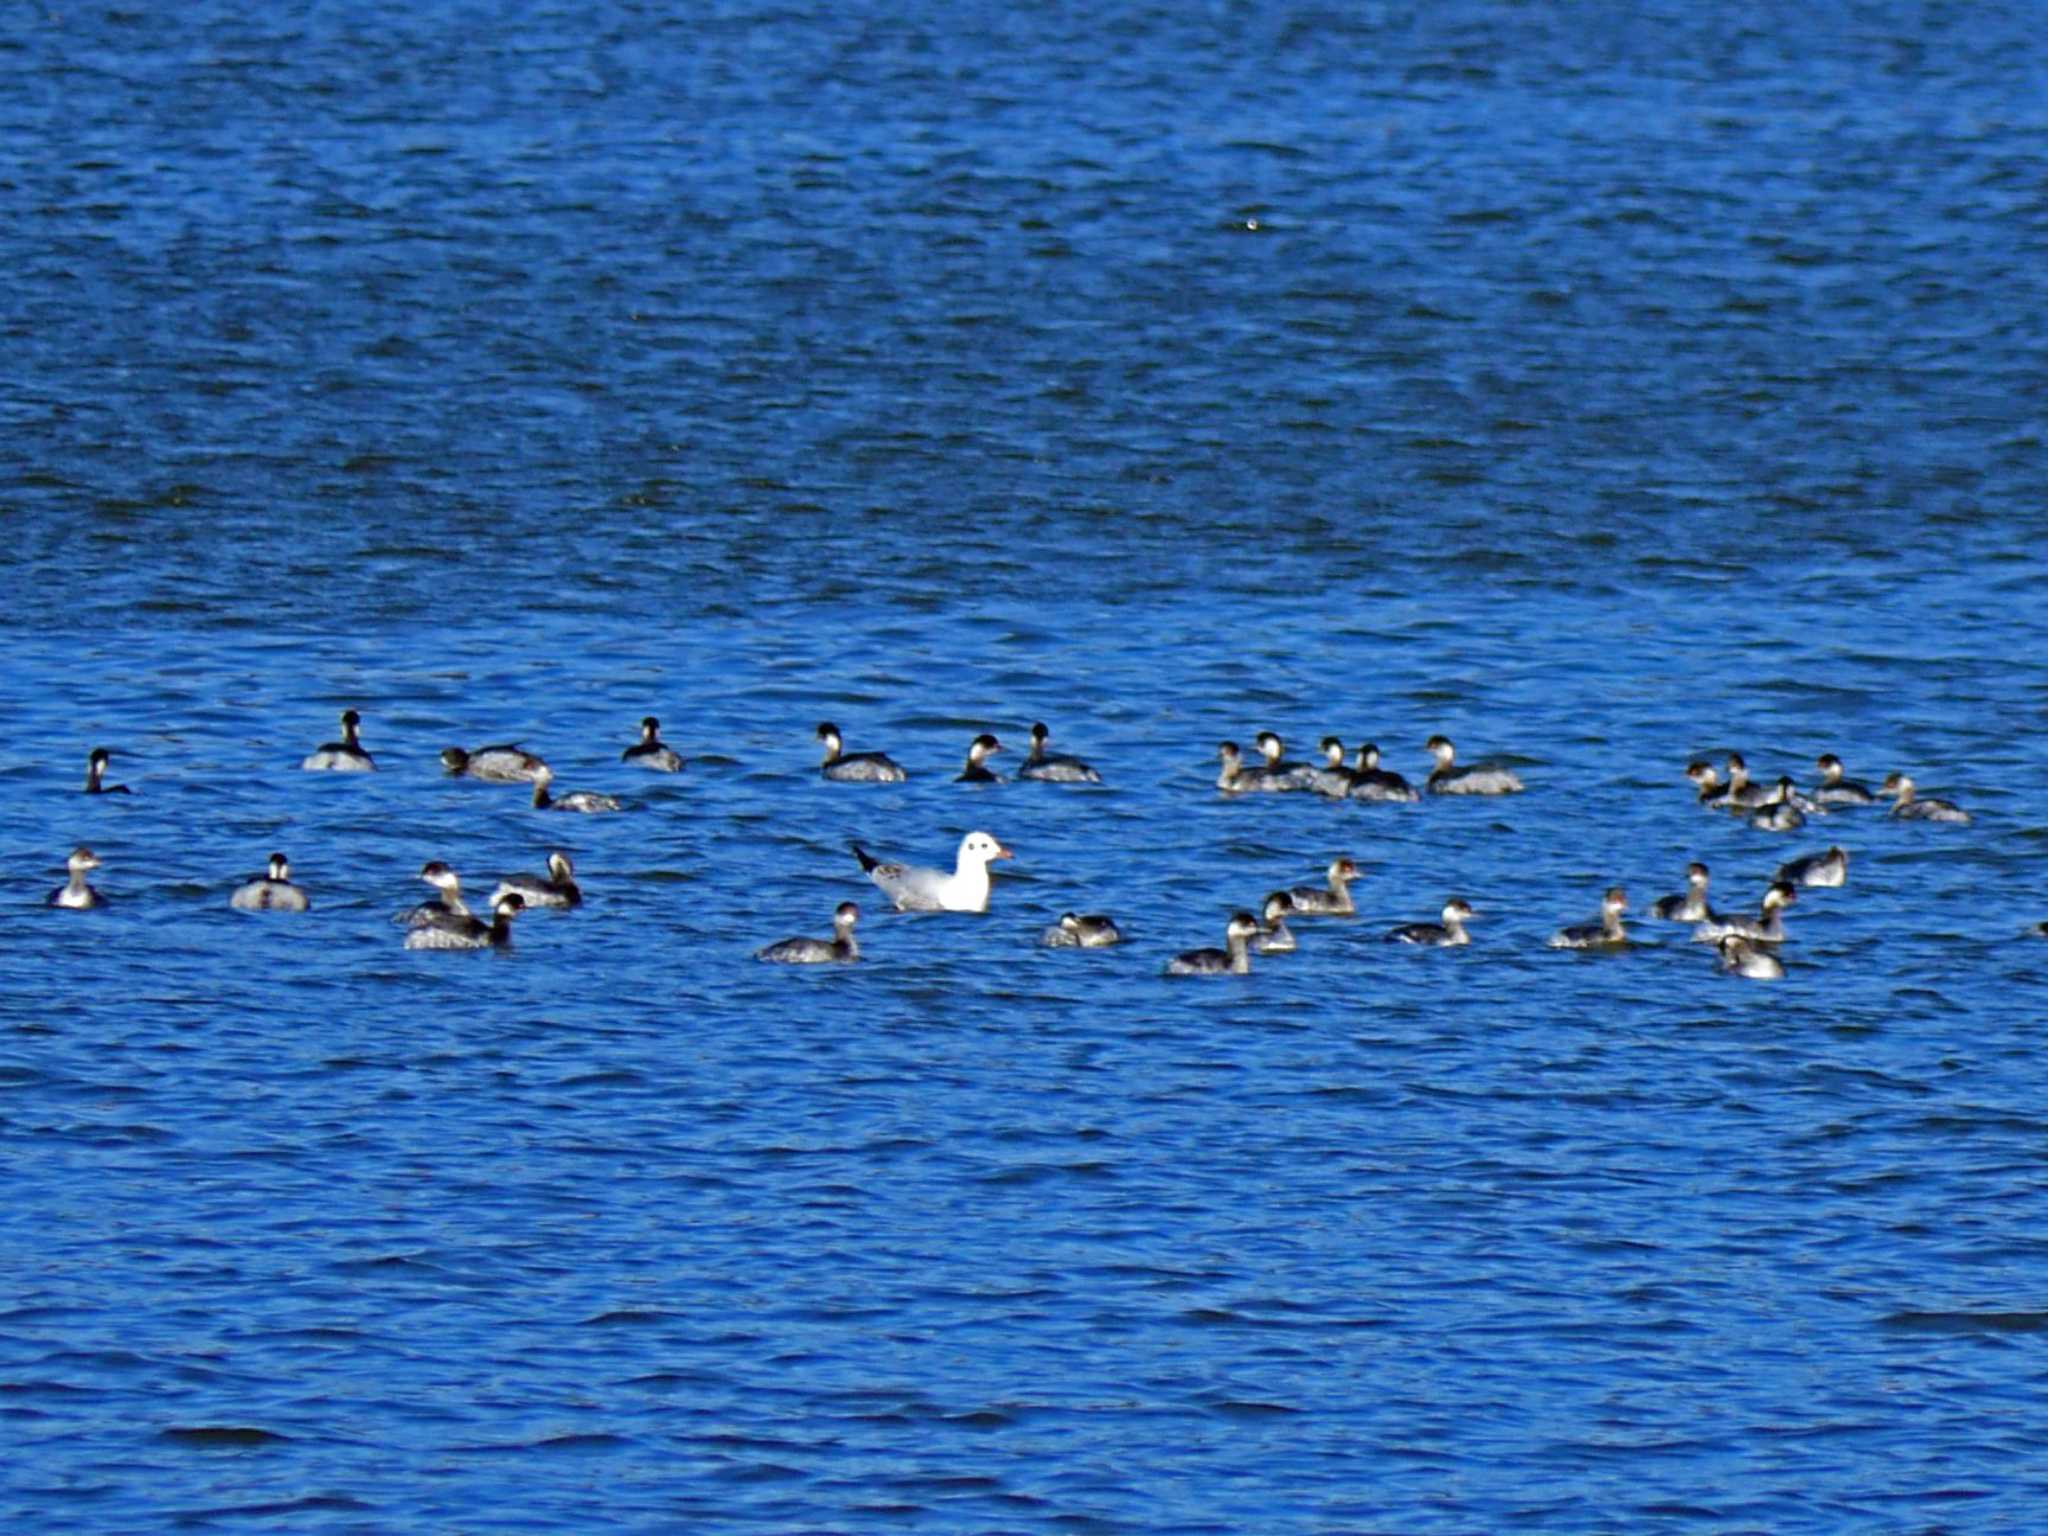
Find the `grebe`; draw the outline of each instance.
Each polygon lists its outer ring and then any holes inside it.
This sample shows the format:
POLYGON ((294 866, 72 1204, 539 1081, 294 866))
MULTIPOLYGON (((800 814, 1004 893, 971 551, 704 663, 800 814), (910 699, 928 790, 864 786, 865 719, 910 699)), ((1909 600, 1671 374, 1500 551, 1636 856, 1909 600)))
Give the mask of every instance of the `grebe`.
POLYGON ((1044 930, 1040 942, 1045 947, 1102 948, 1118 944, 1123 939, 1120 930, 1110 916, 1098 914, 1081 915, 1069 912, 1062 914, 1058 922, 1044 930))
POLYGON ((309 901, 304 891, 291 882, 289 864, 285 854, 276 851, 268 860, 267 873, 262 876, 253 876, 231 894, 230 903, 232 908, 245 911, 278 911, 303 912, 309 909, 309 901))
POLYGON ((1970 814, 1948 801, 1934 798, 1916 799, 1914 781, 1906 775, 1895 772, 1888 775, 1881 785, 1881 793, 1897 797, 1888 814, 1893 818, 1960 824, 1971 822, 1970 814))
POLYGON ((492 893, 491 904, 494 908, 497 900, 507 894, 520 894, 526 907, 566 909, 580 905, 582 900, 580 887, 574 878, 573 864, 567 852, 551 851, 547 858, 548 876, 514 875, 501 880, 492 893))
POLYGON ((1047 726, 1042 722, 1035 722, 1030 729, 1031 744, 1028 756, 1018 769, 1017 778, 1047 782, 1072 783, 1101 783, 1101 776, 1092 766, 1074 756, 1048 754, 1045 749, 1049 734, 1047 726))
POLYGON ((1728 779, 1725 789, 1714 803, 1731 810, 1740 811, 1752 810, 1766 802, 1771 794, 1763 786, 1750 781, 1745 760, 1740 753, 1730 752, 1726 760, 1728 779))
POLYGON ((431 924, 410 929, 406 935, 403 947, 409 950, 472 950, 509 948, 511 920, 523 909, 524 901, 517 893, 508 893, 493 903, 493 919, 488 924, 474 917, 444 924, 431 924))
POLYGON ((1310 769, 1308 787, 1312 792, 1334 799, 1346 798, 1350 795, 1357 781, 1356 776, 1345 764, 1345 748, 1338 738, 1325 736, 1318 745, 1324 756, 1323 763, 1310 769))
POLYGON ((1783 881, 1774 881, 1764 893, 1759 917, 1724 916, 1696 925, 1693 936, 1696 941, 1717 943, 1723 938, 1734 935, 1756 942, 1775 944, 1783 942, 1786 936, 1782 915, 1783 909, 1797 901, 1797 892, 1794 886, 1783 881))
POLYGON ((1793 782, 1789 776, 1782 776, 1748 815, 1750 824, 1762 830, 1773 831, 1794 831, 1805 824, 1806 817, 1796 799, 1793 782))
POLYGON ((1230 794, 1270 791, 1276 788, 1263 768, 1244 765, 1239 745, 1233 741, 1223 741, 1217 748, 1221 767, 1215 785, 1220 791, 1230 794))
POLYGON ((89 848, 81 845, 75 848, 66 861, 67 883, 49 893, 45 904, 55 907, 73 909, 88 909, 104 905, 106 900, 86 880, 86 874, 100 866, 101 861, 89 848))
POLYGON ((989 733, 982 733, 974 738, 969 747, 963 770, 954 782, 991 783, 1003 783, 1002 776, 986 766, 986 758, 992 754, 1005 750, 997 737, 989 733))
POLYGON ((641 725, 641 739, 622 751, 622 762, 659 772, 676 773, 684 768, 686 760, 659 739, 660 721, 652 715, 643 718, 641 725))
POLYGON ((1296 887, 1287 892, 1298 915, 1353 915, 1355 910, 1347 883, 1359 877, 1359 869, 1351 858, 1341 855, 1330 863, 1326 870, 1327 887, 1296 887))
POLYGON ((1849 856, 1840 846, 1831 846, 1825 853, 1809 855, 1786 863, 1777 870, 1775 880, 1796 886, 1823 887, 1840 887, 1845 885, 1849 856))
POLYGON ((1295 909, 1288 892, 1275 891, 1267 896, 1262 908, 1263 919, 1260 933, 1254 943, 1259 953, 1292 953, 1298 948, 1295 936, 1286 925, 1286 916, 1295 909))
POLYGON ((1844 778, 1844 765, 1838 756, 1828 752, 1815 760, 1822 777, 1812 798, 1823 805, 1841 805, 1862 806, 1876 803, 1877 797, 1866 785, 1844 778))
POLYGON ((1181 953, 1168 962, 1167 975, 1202 975, 1245 974, 1249 972, 1249 944, 1259 931, 1259 923, 1250 913, 1241 911, 1232 916, 1226 927, 1226 947, 1222 949, 1205 948, 1181 953))
POLYGON ((375 766, 371 755, 361 746, 358 735, 360 715, 352 708, 343 711, 339 717, 343 735, 339 742, 324 743, 302 761, 302 769, 310 771, 374 771, 375 766))
POLYGON ((1549 941, 1549 947, 1575 949, 1604 949, 1620 947, 1628 942, 1622 919, 1627 903, 1625 891, 1618 886, 1607 890, 1602 900, 1600 920, 1597 924, 1569 926, 1558 931, 1549 941))
POLYGON ((848 754, 844 752, 842 738, 838 728, 830 722, 822 722, 816 727, 815 736, 822 746, 823 756, 820 772, 824 778, 837 782, 899 783, 907 781, 907 773, 883 752, 873 751, 848 754))
POLYGON ((1386 941, 1433 947, 1450 947, 1467 945, 1470 941, 1464 924, 1474 916, 1473 909, 1463 899, 1453 898, 1442 907, 1440 923, 1419 922, 1402 925, 1388 931, 1385 937, 1386 941))
POLYGON ((1309 764, 1284 760, 1284 748, 1281 738, 1273 731, 1260 731, 1254 740, 1263 757, 1263 770, 1271 781, 1268 787, 1280 791, 1295 791, 1310 788, 1314 770, 1309 764))
POLYGON ((1415 803, 1421 796, 1401 774, 1380 767, 1380 750, 1375 743, 1367 742, 1357 747, 1353 786, 1350 797, 1372 802, 1395 803, 1415 803))
POLYGON ((1752 979, 1782 979, 1786 973, 1782 962, 1773 954, 1755 947, 1753 940, 1731 933, 1716 942, 1722 969, 1732 974, 1752 979))
POLYGON ((792 937, 757 950, 756 958, 764 962, 787 964, 853 963, 861 957, 853 929, 859 918, 859 907, 853 902, 847 900, 836 907, 833 920, 833 937, 829 940, 807 937, 792 937))
POLYGON ((1695 861, 1687 865, 1687 890, 1681 894, 1665 896, 1652 903, 1649 909, 1650 916, 1661 920, 1697 923, 1712 920, 1713 915, 1707 895, 1710 878, 1708 867, 1703 863, 1695 861))
POLYGON ((1495 795, 1519 792, 1525 788, 1516 774, 1504 768, 1477 766, 1460 769, 1455 766, 1455 749, 1448 737, 1438 734, 1430 737, 1424 748, 1435 758, 1435 765, 1425 782, 1428 793, 1437 794, 1495 795))
POLYGON ((132 794, 129 786, 122 784, 103 784, 103 776, 110 763, 110 753, 105 747, 95 747, 89 755, 88 768, 84 789, 86 794, 132 794))
POLYGON ((1697 801, 1701 806, 1718 807, 1726 797, 1726 787, 1720 783, 1718 770, 1710 763, 1703 760, 1695 760, 1687 765, 1686 776, 1698 789, 1697 801))
POLYGON ((395 915, 394 921, 404 927, 439 926, 461 926, 471 920, 473 916, 462 895, 459 878, 455 871, 443 862, 437 860, 424 863, 417 877, 432 886, 437 894, 434 900, 417 905, 395 915))
POLYGON ((532 806, 536 809, 585 814, 597 814, 617 812, 623 809, 621 802, 610 795, 588 791, 574 791, 556 798, 550 792, 553 770, 543 763, 533 778, 532 806))
POLYGON ((466 776, 493 783, 533 782, 547 766, 540 757, 514 744, 502 743, 477 748, 474 752, 458 747, 447 747, 439 755, 446 772, 452 776, 466 776))

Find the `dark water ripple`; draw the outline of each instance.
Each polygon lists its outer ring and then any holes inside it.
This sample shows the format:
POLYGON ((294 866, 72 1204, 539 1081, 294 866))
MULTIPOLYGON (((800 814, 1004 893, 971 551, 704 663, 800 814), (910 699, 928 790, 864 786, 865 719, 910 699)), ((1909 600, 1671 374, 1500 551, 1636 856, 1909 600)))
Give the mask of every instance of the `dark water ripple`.
POLYGON ((2044 86, 2031 8, 1824 4, 1795 18, 1642 7, 1599 17, 1532 7, 599 7, 581 12, 197 4, 173 11, 35 9, 0 39, 0 318, 14 386, 1 394, 0 1145, 14 1174, 0 1216, 0 1413, 12 1433, 0 1508, 21 1529, 1328 1531, 2025 1529, 2041 1502, 2038 1018, 2043 687, 2044 86), (1603 960, 1543 948, 1617 879, 1645 902, 1706 859, 1722 906, 1748 903, 1780 860, 1838 840, 1854 854, 1849 888, 1805 893, 1780 987, 1727 983, 1678 931, 1603 960), (1214 743, 1271 726, 1300 751, 1331 730, 1419 776, 1433 730, 1527 778, 1522 798, 1388 808, 1214 795, 1214 743), (1840 815, 1786 838, 1694 810, 1681 767, 1739 749, 1768 777, 1835 749, 1870 780, 1897 766, 1977 813, 1967 829, 1840 815), (512 957, 405 954, 389 921, 435 856, 483 884, 569 849, 590 903, 523 919, 512 957), (1365 865, 1359 922, 1315 924, 1245 984, 1169 986, 1160 964, 1344 851, 1365 865), (976 825, 1020 852, 983 921, 882 915, 844 843, 935 859, 976 825), (439 747, 520 738, 630 813, 541 825, 518 793, 440 778, 439 747), (1045 718, 1104 786, 952 785, 968 737, 1045 718), (866 965, 827 977, 755 965, 752 950, 863 898, 866 965), (809 732, 825 716, 913 767, 900 790, 820 783, 809 732), (316 900, 304 921, 244 919, 225 898, 277 846, 316 900), (1482 910, 1470 950, 1416 955, 1377 941, 1461 891, 1482 910), (1100 955, 1035 950, 1037 930, 1070 907, 1116 911, 1133 942, 1100 955), (362 780, 295 771, 351 705, 384 771, 362 780), (622 769, 617 754, 650 709, 692 764, 673 781, 622 769), (75 842, 101 852, 104 914, 43 909, 75 842), (75 793, 96 742, 135 796, 75 793))

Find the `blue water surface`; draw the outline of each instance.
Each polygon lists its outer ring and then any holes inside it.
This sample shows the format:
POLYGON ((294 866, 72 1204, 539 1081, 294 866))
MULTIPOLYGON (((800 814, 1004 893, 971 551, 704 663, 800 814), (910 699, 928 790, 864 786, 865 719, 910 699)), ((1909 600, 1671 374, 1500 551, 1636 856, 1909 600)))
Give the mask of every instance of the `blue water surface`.
POLYGON ((2047 521, 2048 81, 2032 6, 1361 6, 225 5, 29 8, 0 34, 0 679, 1 1517, 16 1530, 1320 1532, 2024 1530, 2044 1505, 2048 1133, 2039 1087, 2047 521), (1638 912, 1704 859, 1719 906, 1750 908, 1780 861, 1836 843, 1852 853, 1847 887, 1801 893, 1776 986, 1727 979, 1682 927, 1640 920, 1626 953, 1577 957, 1544 942, 1622 883, 1638 912), (1522 775, 1525 795, 1389 806, 1217 793, 1215 744, 1272 728, 1300 755, 1329 733, 1419 780, 1432 732, 1522 775), (1966 827, 1843 812, 1780 835, 1696 807, 1684 765, 1738 750, 1767 782, 1834 750, 1869 783, 1896 769, 1974 813, 1966 827), (510 954, 407 953, 391 920, 443 858, 480 893, 569 850, 588 903, 519 919, 510 954), (1362 865, 1357 918, 1301 920, 1302 949, 1221 983, 1167 981, 1165 960, 1345 853, 1362 865), (891 914, 845 845, 937 864, 975 827, 1014 848, 986 917, 891 914), (517 739, 627 812, 581 819, 439 772, 439 749, 517 739), (1020 749, 1033 719, 1103 772, 1101 787, 951 782, 979 730, 1020 749), (752 955, 861 901, 862 964, 792 970, 752 955), (811 733, 823 718, 911 769, 901 787, 825 783, 811 733), (228 893, 280 849, 314 900, 305 917, 233 913, 228 893), (1480 911, 1468 950, 1416 952, 1379 939, 1460 893, 1480 911), (1036 946, 1062 910, 1114 912, 1129 942, 1089 954, 1036 946), (299 772, 353 706, 377 774, 299 772), (98 851, 104 912, 46 908, 75 844, 98 851), (672 779, 620 763, 645 713, 692 762, 672 779), (133 795, 78 793, 94 744, 133 795))

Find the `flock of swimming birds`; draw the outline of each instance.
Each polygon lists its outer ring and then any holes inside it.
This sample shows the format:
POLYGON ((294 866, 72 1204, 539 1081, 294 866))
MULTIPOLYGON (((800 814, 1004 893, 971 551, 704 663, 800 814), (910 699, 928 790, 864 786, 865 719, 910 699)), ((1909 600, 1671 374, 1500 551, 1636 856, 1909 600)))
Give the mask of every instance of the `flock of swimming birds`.
MULTIPOLYGON (((1225 796, 1294 792, 1383 803, 1413 803, 1428 795, 1508 795, 1525 787, 1506 767, 1459 766, 1451 740, 1436 734, 1424 746, 1435 764, 1419 788, 1381 764, 1378 746, 1367 741, 1350 754, 1335 736, 1320 741, 1321 763, 1289 762, 1280 736, 1267 730, 1255 736, 1259 759, 1249 763, 1236 742, 1221 742, 1216 789, 1225 796)), ((1912 778, 1894 771, 1875 791, 1846 777, 1843 762, 1831 752, 1817 758, 1818 782, 1807 792, 1784 775, 1768 786, 1751 781, 1742 755, 1731 752, 1723 768, 1695 760, 1685 771, 1703 808, 1740 815, 1763 830, 1795 831, 1810 817, 1891 800, 1888 816, 1906 820, 1967 824, 1970 815, 1946 800, 1918 797, 1912 778)), ((1708 905, 1709 869, 1698 861, 1688 866, 1686 890, 1650 904, 1651 918, 1691 925, 1694 938, 1713 945, 1724 971, 1751 979, 1783 978, 1784 913, 1803 887, 1841 887, 1846 881, 1849 853, 1833 846, 1779 867, 1754 916, 1718 914, 1708 905)), ((488 920, 468 908, 456 871, 437 859, 419 872, 436 895, 396 915, 408 950, 480 950, 509 948, 512 921, 527 908, 573 909, 583 900, 567 853, 548 856, 546 875, 509 876, 491 892, 488 920)), ((1252 954, 1286 954, 1299 946, 1288 919, 1357 914, 1348 886, 1361 874, 1353 858, 1338 856, 1325 869, 1325 884, 1269 893, 1258 914, 1237 910, 1224 927, 1224 945, 1178 953, 1165 966, 1168 975, 1246 975, 1252 954)), ((849 845, 862 870, 898 911, 986 913, 993 886, 990 865, 1013 854, 988 832, 976 830, 961 839, 951 870, 878 859, 857 842, 849 845)), ((586 815, 620 811, 621 800, 595 791, 552 794, 553 772, 541 757, 513 743, 448 748, 439 755, 447 774, 491 783, 530 785, 533 808, 586 815)), ((794 937, 758 950, 759 960, 784 964, 844 964, 859 960, 857 903, 846 901, 835 909, 831 938, 794 937)), ((816 728, 822 778, 837 783, 905 783, 909 774, 883 751, 846 752, 839 727, 827 721, 816 728)), ((306 912, 311 904, 283 853, 273 853, 266 870, 233 889, 229 905, 240 911, 306 912)), ((1607 889, 1597 922, 1560 928, 1549 939, 1551 948, 1608 952, 1628 945, 1626 892, 1607 889)), ((1017 779, 1066 784, 1100 784, 1102 775, 1080 758, 1048 752, 1049 729, 1036 722, 1017 779)), ((1443 948, 1466 946, 1475 910, 1455 896, 1442 905, 1438 921, 1406 923, 1384 933, 1388 942, 1443 948)), ((340 715, 341 738, 318 746, 300 765, 306 771, 369 772, 377 766, 360 739, 361 715, 351 708, 340 715)), ((1067 912, 1040 937, 1047 947, 1093 949, 1118 945, 1123 935, 1111 915, 1067 912)), ((46 898, 53 908, 83 910, 107 904, 87 878, 101 861, 82 845, 66 861, 67 881, 46 898)), ((660 721, 650 715, 620 758, 627 765, 670 774, 682 771, 687 760, 659 739, 660 721)), ((996 735, 981 732, 970 743, 959 782, 1001 782, 987 759, 1005 750, 996 735)), ((104 782, 112 755, 102 746, 89 753, 85 793, 128 794, 129 786, 104 782)))

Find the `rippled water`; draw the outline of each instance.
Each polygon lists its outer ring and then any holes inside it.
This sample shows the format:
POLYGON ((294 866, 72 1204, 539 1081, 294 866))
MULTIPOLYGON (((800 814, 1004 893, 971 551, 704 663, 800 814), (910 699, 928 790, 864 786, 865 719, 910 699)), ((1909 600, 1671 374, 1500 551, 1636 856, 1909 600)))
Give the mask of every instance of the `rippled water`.
POLYGON ((2043 687, 2042 357, 2048 356, 2048 100, 2031 7, 1817 6, 1760 25, 1714 11, 1450 5, 1421 8, 644 7, 40 8, 0 39, 0 309, 13 383, 0 399, 0 852, 5 854, 0 1246, 0 1509, 20 1529, 1310 1531, 2022 1529, 2037 1517, 2048 1270, 2037 1076, 2043 687), (1675 927, 1608 959, 1544 948, 1618 880, 1640 905, 1707 860, 1721 906, 1748 904, 1779 861, 1838 841, 1851 881, 1794 907, 1782 985, 1731 982, 1675 927), (1432 731, 1519 769, 1525 796, 1392 807, 1214 793, 1217 740, 1374 738, 1414 778, 1432 731), (1683 765, 1738 749, 1766 779, 1836 750, 1867 780, 1899 767, 1975 812, 1966 828, 1843 814, 1785 836, 1696 810, 1683 765), (521 919, 511 955, 406 954, 389 920, 437 857, 478 883, 572 851, 589 905, 521 919), (1358 921, 1301 922, 1302 951, 1223 984, 1166 982, 1163 960, 1342 852, 1364 865, 1358 921), (1016 848, 985 919, 889 915, 844 845, 937 862, 971 826, 1016 848), (631 808, 618 818, 543 817, 516 792, 441 778, 438 749, 516 737, 631 808), (1104 787, 952 784, 969 737, 1044 720, 1104 787), (750 958, 858 898, 866 962, 822 975, 750 958), (810 731, 824 717, 912 768, 900 789, 822 783, 810 731), (316 903, 304 919, 233 914, 226 895, 279 847, 316 903), (1468 951, 1419 954, 1377 940, 1461 892, 1483 913, 1468 951), (375 777, 297 772, 344 706, 362 709, 375 777), (1033 947, 1062 909, 1114 911, 1132 942, 1089 955, 1033 947), (100 851, 104 914, 43 908, 76 842, 100 851), (693 761, 674 779, 618 763, 645 712, 693 761), (76 793, 94 743, 133 797, 76 793))

